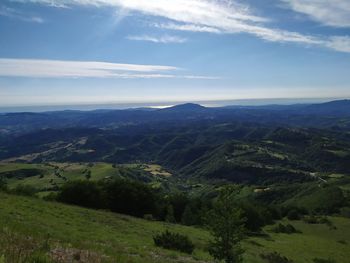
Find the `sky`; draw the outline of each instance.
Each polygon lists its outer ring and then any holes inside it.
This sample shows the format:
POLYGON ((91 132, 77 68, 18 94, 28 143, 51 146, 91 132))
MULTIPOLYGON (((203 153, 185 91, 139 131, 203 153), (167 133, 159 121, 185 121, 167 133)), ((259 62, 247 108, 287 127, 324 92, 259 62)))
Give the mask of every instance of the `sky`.
POLYGON ((291 98, 350 98, 350 0, 138 0, 0 0, 0 107, 34 105, 60 105, 114 103, 170 102, 291 98))

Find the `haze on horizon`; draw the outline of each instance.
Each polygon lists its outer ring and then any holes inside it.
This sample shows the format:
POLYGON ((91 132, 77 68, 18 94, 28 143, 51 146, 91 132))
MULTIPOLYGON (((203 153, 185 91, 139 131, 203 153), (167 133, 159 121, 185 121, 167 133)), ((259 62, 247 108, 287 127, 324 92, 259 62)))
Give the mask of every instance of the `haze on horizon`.
POLYGON ((323 0, 268 0, 264 1, 252 0, 150 0, 146 1, 128 0, 3 0, 0 4, 0 107, 39 105, 57 105, 123 103, 141 103, 151 102, 159 105, 163 102, 210 101, 225 101, 251 99, 303 99, 350 98, 350 2, 346 0, 331 1, 323 0))

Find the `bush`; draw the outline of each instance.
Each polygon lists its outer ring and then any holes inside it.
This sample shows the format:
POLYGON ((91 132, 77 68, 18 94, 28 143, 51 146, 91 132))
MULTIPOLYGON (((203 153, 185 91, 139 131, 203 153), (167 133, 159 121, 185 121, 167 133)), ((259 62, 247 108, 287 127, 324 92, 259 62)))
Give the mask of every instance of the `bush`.
POLYGON ((300 219, 300 215, 298 211, 299 210, 293 209, 289 211, 287 215, 287 218, 290 220, 298 220, 300 219))
POLYGON ((274 231, 276 233, 284 233, 288 234, 297 233, 300 232, 296 230, 293 225, 290 224, 284 225, 280 223, 271 231, 274 231))
POLYGON ((274 253, 264 254, 260 254, 260 257, 269 263, 292 263, 293 261, 288 259, 288 258, 283 256, 276 252, 272 252, 274 253))
POLYGON ((29 185, 25 185, 19 184, 13 189, 9 192, 18 195, 29 196, 33 196, 37 193, 37 189, 34 187, 29 185))
POLYGON ((340 215, 343 217, 350 218, 350 207, 344 207, 340 209, 340 215))
POLYGON ((334 226, 333 225, 331 221, 326 217, 324 216, 316 216, 312 215, 310 216, 304 216, 303 219, 304 222, 310 224, 325 224, 330 227, 334 226))
POLYGON ((190 254, 192 253, 194 249, 194 245, 191 241, 187 236, 176 233, 173 233, 167 230, 166 231, 160 234, 154 236, 153 239, 156 246, 166 248, 166 249, 177 250, 186 253, 190 254))

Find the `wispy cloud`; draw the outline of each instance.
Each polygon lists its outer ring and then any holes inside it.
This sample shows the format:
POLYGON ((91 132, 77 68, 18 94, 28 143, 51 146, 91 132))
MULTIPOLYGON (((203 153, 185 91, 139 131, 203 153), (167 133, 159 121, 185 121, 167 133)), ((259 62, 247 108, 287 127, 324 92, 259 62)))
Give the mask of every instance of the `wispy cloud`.
POLYGON ((170 66, 152 65, 126 64, 102 62, 88 61, 71 61, 49 60, 21 59, 14 59, 0 58, 0 76, 11 77, 26 77, 49 78, 132 78, 173 78, 196 79, 216 79, 218 78, 207 76, 202 76, 182 75, 174 74, 179 68, 170 66))
POLYGON ((44 21, 44 19, 38 16, 29 15, 22 12, 18 10, 4 6, 0 6, 0 16, 4 16, 7 17, 24 21, 29 22, 39 23, 43 23, 44 21))
MULTIPOLYGON (((271 27, 269 19, 254 14, 249 6, 235 0, 149 0, 145 1, 135 0, 35 0, 18 0, 16 1, 56 5, 60 4, 65 6, 80 5, 87 6, 87 5, 99 7, 104 6, 129 9, 132 12, 138 12, 145 15, 165 18, 169 20, 168 23, 160 24, 155 24, 155 26, 167 29, 197 32, 204 32, 228 34, 246 33, 267 41, 274 42, 289 43, 287 42, 318 46, 344 52, 349 52, 350 46, 350 40, 348 36, 315 36, 271 27)), ((326 3, 326 0, 280 0, 298 3, 296 2, 326 3)), ((333 0, 328 2, 340 3, 341 7, 348 11, 348 0, 333 0)))
POLYGON ((336 27, 350 27, 350 0, 281 0, 287 3, 289 7, 293 9, 294 11, 308 15, 310 18, 321 23, 325 25, 336 27))
POLYGON ((129 36, 126 38, 130 40, 141 41, 146 41, 156 43, 160 43, 164 44, 171 43, 183 43, 187 41, 187 39, 176 36, 164 35, 166 36, 155 36, 145 35, 142 35, 138 36, 129 36))
POLYGON ((162 29, 178 30, 183 31, 199 32, 216 33, 221 33, 219 29, 213 27, 196 25, 194 24, 186 24, 166 23, 154 23, 153 26, 162 29))

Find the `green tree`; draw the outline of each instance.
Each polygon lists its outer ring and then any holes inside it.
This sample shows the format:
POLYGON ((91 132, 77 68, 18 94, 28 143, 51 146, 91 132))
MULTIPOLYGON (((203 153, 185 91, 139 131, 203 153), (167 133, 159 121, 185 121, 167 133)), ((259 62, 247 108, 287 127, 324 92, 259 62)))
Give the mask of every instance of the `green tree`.
POLYGON ((235 263, 242 262, 242 255, 244 251, 241 247, 240 243, 244 237, 245 229, 244 227, 245 219, 243 215, 243 211, 237 206, 235 199, 235 194, 237 194, 238 188, 234 186, 228 186, 221 191, 212 209, 208 212, 207 219, 207 225, 214 239, 210 243, 209 252, 216 260, 223 260, 227 263, 235 263))
POLYGON ((195 223, 195 218, 196 220, 194 213, 193 214, 192 209, 190 205, 187 205, 184 211, 182 216, 181 223, 185 225, 194 225, 195 223))
POLYGON ((172 205, 168 205, 166 213, 165 221, 169 223, 175 223, 176 221, 174 215, 174 209, 172 205))

